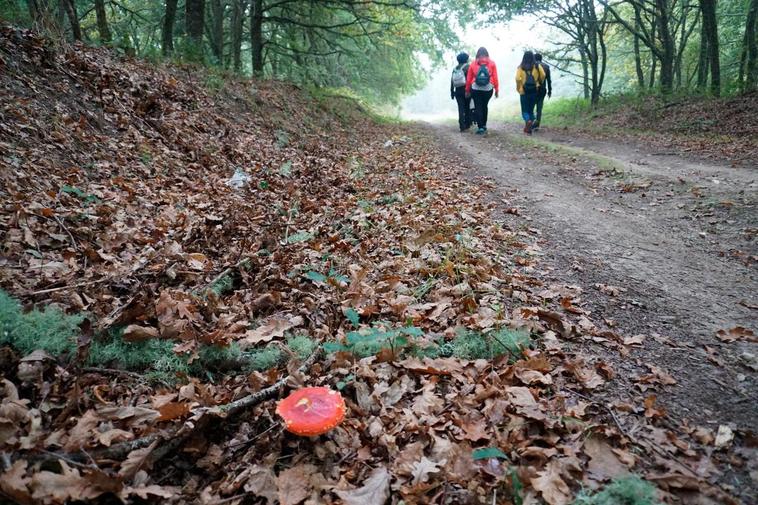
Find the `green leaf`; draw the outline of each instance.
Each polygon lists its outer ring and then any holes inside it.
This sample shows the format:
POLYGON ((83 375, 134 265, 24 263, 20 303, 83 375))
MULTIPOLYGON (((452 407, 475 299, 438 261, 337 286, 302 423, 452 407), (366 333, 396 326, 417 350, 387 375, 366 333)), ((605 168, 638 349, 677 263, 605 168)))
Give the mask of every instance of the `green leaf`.
POLYGON ((333 269, 330 269, 328 275, 330 277, 341 283, 349 283, 349 278, 343 275, 339 274, 340 273, 333 269))
POLYGON ((308 241, 314 237, 313 233, 307 232, 299 232, 292 235, 288 236, 287 243, 291 244, 308 241))
POLYGON ((281 165, 279 169, 279 174, 285 177, 289 177, 291 175, 292 161, 287 161, 281 165))
POLYGON ((308 271, 305 275, 305 277, 315 282, 319 282, 324 283, 326 282, 328 278, 324 275, 318 272, 314 271, 308 271))
POLYGON ((512 484, 514 503, 514 505, 523 505, 523 496, 522 498, 523 485, 520 480, 517 473, 515 468, 512 468, 510 473, 512 484))
POLYGON ((485 448, 475 449, 472 454, 473 460, 488 459, 493 458, 508 459, 508 457, 503 451, 496 447, 485 448))
POLYGON ((346 376, 343 380, 338 382, 336 385, 338 390, 341 390, 356 378, 353 374, 349 374, 351 375, 346 376))
POLYGON ((345 315, 347 318, 356 330, 359 326, 360 320, 360 316, 356 310, 352 308, 349 308, 345 311, 345 315))
POLYGON ((348 344, 353 345, 366 342, 371 342, 376 340, 377 333, 372 331, 367 334, 363 334, 357 331, 347 333, 346 340, 348 344))

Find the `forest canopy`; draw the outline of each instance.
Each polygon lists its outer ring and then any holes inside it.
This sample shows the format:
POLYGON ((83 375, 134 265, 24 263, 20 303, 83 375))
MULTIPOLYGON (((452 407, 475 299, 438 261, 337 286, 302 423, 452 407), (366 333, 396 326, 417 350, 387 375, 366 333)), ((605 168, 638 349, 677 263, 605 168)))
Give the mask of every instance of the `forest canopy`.
POLYGON ((461 45, 457 35, 464 27, 493 25, 521 14, 532 14, 534 22, 551 26, 552 32, 548 40, 524 40, 524 47, 540 50, 558 69, 577 78, 586 99, 597 104, 605 90, 671 93, 675 91, 718 94, 754 91, 758 82, 758 0, 534 0, 469 0, 456 2, 441 0, 5 0, 0 14, 11 21, 86 42, 110 45, 127 54, 147 58, 165 58, 200 63, 237 74, 287 80, 298 84, 345 89, 374 102, 394 102, 425 85, 427 76, 418 58, 423 54, 433 64, 443 63, 443 56, 461 45))

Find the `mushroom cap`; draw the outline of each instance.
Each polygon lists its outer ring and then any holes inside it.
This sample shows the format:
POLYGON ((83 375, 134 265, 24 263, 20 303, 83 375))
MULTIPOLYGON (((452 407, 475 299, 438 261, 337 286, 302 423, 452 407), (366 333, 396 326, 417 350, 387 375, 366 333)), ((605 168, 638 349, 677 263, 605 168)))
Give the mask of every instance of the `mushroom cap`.
POLYGON ((283 418, 287 430, 297 435, 306 436, 316 436, 327 432, 335 427, 344 419, 345 411, 345 403, 340 393, 327 387, 308 387, 296 390, 277 404, 276 413, 283 418))

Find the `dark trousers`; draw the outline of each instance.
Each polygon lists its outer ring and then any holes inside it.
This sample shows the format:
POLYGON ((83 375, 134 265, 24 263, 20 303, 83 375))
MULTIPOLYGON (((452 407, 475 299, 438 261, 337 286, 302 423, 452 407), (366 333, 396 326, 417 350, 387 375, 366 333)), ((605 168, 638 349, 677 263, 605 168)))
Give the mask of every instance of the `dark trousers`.
POLYGON ((455 89, 455 97, 458 108, 458 112, 459 126, 461 130, 467 129, 471 126, 472 122, 470 102, 471 102, 471 98, 466 98, 465 93, 465 86, 463 86, 455 89))
POLYGON ((476 121, 479 128, 486 128, 488 112, 488 103, 493 95, 493 90, 486 91, 478 90, 472 90, 471 93, 475 106, 476 121))
POLYGON ((537 93, 536 110, 536 123, 538 126, 541 122, 543 106, 545 98, 547 94, 547 90, 543 87, 539 88, 537 93))
POLYGON ((525 93, 522 95, 520 95, 520 101, 521 107, 522 117, 524 121, 534 120, 535 116, 534 111, 537 100, 537 91, 530 93, 525 93))

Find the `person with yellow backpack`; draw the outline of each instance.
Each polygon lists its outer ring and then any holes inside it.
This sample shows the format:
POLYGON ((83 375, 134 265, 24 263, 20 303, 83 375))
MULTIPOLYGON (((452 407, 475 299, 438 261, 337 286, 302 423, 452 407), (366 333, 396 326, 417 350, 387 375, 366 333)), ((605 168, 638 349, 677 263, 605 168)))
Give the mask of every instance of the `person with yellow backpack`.
POLYGON ((544 85, 546 77, 543 67, 537 64, 534 55, 533 51, 525 51, 521 63, 517 69, 515 78, 516 82, 516 89, 520 96, 520 100, 522 116, 525 123, 523 132, 531 136, 535 118, 534 110, 537 102, 539 89, 544 85))

